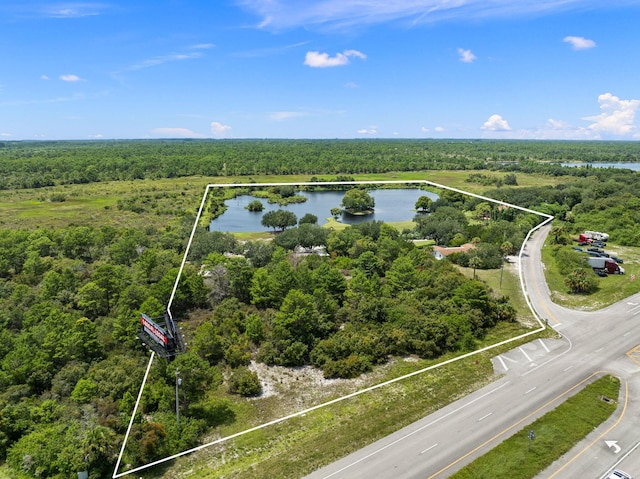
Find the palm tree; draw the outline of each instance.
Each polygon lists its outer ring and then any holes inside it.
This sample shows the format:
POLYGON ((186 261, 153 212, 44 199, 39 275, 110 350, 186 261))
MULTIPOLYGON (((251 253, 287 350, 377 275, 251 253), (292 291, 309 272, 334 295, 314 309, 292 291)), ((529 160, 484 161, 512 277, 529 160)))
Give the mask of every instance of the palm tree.
POLYGON ((554 223, 551 229, 550 233, 553 237, 553 244, 560 244, 560 239, 566 232, 566 226, 560 223, 554 223))
POLYGON ((482 266, 482 259, 477 256, 473 256, 469 261, 469 266, 473 268, 473 279, 476 279, 476 268, 478 268, 482 266))

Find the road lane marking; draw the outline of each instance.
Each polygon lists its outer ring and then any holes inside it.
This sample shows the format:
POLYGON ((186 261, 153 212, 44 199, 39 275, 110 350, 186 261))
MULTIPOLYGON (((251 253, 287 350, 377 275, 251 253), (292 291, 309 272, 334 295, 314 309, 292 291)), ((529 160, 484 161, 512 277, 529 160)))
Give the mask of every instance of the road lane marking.
POLYGON ((537 387, 534 386, 534 387, 529 390, 525 392, 525 396, 526 395, 535 390, 537 387))
MULTIPOLYGON (((579 387, 599 374, 604 373, 601 371, 597 371, 547 402, 535 410, 496 434, 495 435, 479 445, 449 464, 445 466, 438 471, 428 477, 427 479, 434 479, 439 475, 457 464, 486 446, 508 432, 534 416, 575 389, 579 387)), ((625 402, 625 409, 626 407, 626 400, 625 402)))
POLYGON ((613 465, 610 470, 614 469, 615 468, 620 464, 629 456, 639 447, 640 447, 640 442, 637 442, 631 449, 618 459, 618 461, 614 464, 613 465))
POLYGON ((510 383, 509 381, 505 381, 503 384, 488 392, 476 398, 454 410, 415 430, 382 447, 363 457, 324 477, 323 479, 327 479, 336 475, 366 460, 411 436, 429 427, 454 414, 474 403, 498 391, 510 383))
POLYGON ((543 338, 539 338, 539 341, 544 349, 545 349, 548 354, 550 351, 542 339, 543 338))
POLYGON ((625 337, 626 337, 630 335, 632 333, 630 331, 626 333, 622 336, 625 337))
POLYGON ((562 371, 565 372, 573 368, 574 366, 575 365, 571 365, 569 366, 562 371))
POLYGON ((604 348, 605 347, 602 347, 600 348, 596 350, 595 349, 595 353, 597 353, 601 352, 604 348))
POLYGON ((528 361, 530 362, 534 362, 532 360, 524 350, 522 347, 519 347, 520 350, 528 361))
POLYGON ((432 449, 438 446, 437 442, 436 444, 433 445, 426 449, 420 452, 422 453, 419 454, 425 454, 423 453, 427 452, 432 449))
POLYGON ((498 355, 497 358, 500 362, 503 368, 507 371, 509 370, 504 361, 500 355, 498 355))
POLYGON ((493 414, 493 412, 489 413, 482 417, 477 420, 477 422, 483 421, 483 420, 487 418, 493 414))
POLYGON ((510 362, 517 364, 518 362, 518 361, 513 359, 508 356, 503 356, 503 359, 510 362))
POLYGON ((620 415, 618 419, 610 428, 603 432, 600 436, 593 440, 589 445, 584 448, 577 454, 571 459, 567 462, 547 479, 551 479, 561 472, 570 464, 586 451, 601 441, 604 436, 608 434, 619 425, 626 412, 629 397, 628 396, 628 384, 625 380, 625 396, 623 408, 620 415))
POLYGON ((634 362, 640 365, 640 345, 633 348, 625 354, 634 362))

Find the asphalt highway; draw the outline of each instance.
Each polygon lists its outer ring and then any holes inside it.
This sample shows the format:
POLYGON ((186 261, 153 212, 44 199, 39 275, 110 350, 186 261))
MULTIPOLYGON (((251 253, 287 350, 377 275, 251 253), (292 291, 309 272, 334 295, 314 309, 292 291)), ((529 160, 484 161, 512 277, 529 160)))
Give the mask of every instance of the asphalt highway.
POLYGON ((549 224, 536 232, 528 242, 518 265, 522 271, 526 292, 537 314, 560 334, 555 339, 537 339, 492 359, 497 380, 487 386, 392 434, 309 475, 307 479, 382 479, 445 478, 560 404, 587 384, 604 374, 610 373, 622 379, 620 398, 608 398, 618 402, 617 410, 611 418, 536 478, 602 478, 614 467, 624 470, 635 477, 640 477, 640 294, 596 312, 581 312, 567 309, 552 303, 544 277, 541 250, 550 228, 549 224))

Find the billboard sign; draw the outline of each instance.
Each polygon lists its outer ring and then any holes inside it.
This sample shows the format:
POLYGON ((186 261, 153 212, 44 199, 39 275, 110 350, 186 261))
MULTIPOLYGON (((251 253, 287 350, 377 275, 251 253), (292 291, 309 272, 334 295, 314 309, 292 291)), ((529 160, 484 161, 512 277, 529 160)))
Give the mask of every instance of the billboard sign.
POLYGON ((156 323, 144 313, 141 313, 140 320, 143 330, 149 336, 155 341, 162 346, 166 348, 169 347, 170 340, 169 337, 163 328, 156 323))

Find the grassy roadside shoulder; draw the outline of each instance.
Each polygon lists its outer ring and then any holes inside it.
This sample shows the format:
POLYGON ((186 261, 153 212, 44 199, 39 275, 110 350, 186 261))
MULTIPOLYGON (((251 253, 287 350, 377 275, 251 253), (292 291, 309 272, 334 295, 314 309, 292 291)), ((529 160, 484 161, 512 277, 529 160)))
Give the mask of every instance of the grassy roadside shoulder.
POLYGON ((612 415, 616 409, 620 386, 620 382, 618 378, 607 375, 590 384, 556 408, 522 429, 510 438, 504 441, 489 452, 451 476, 451 479, 530 479, 548 467, 612 415), (533 431, 533 440, 528 436, 533 431))

